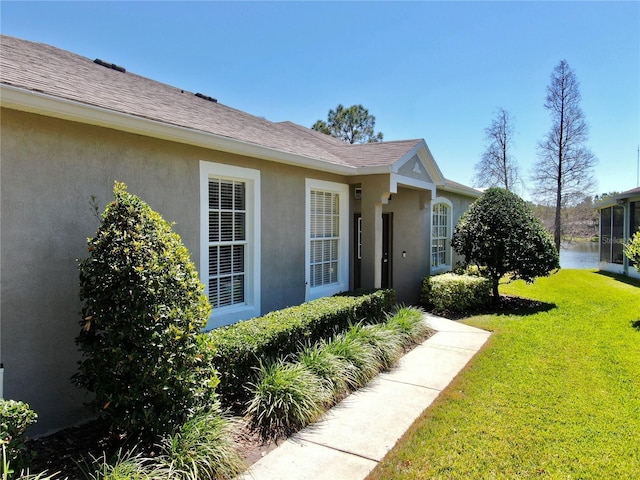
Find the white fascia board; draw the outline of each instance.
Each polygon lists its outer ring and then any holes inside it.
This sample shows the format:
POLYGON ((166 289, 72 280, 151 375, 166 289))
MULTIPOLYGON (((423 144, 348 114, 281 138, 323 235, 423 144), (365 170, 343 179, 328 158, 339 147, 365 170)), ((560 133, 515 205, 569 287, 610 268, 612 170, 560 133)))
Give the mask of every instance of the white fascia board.
POLYGON ((439 185, 438 188, 443 191, 459 194, 471 197, 478 198, 482 196, 483 192, 477 190, 470 187, 463 188, 455 186, 447 185, 446 183, 443 185, 439 185))
POLYGON ((617 205, 617 203, 614 197, 610 197, 608 198, 595 203, 594 206, 596 209, 601 210, 605 208, 608 208, 617 205))
POLYGON ((390 176, 391 193, 397 193, 397 189, 398 185, 414 188, 422 190, 427 190, 432 191, 435 197, 436 188, 436 184, 408 177, 394 173, 393 172, 390 176))
POLYGON ((37 92, 2 84, 0 88, 0 106, 11 109, 98 126, 190 145, 292 165, 349 176, 358 174, 358 168, 334 164, 324 161, 285 152, 275 149, 235 139, 144 118, 37 92))
POLYGON ((365 175, 386 174, 391 174, 392 172, 391 166, 387 165, 381 165, 377 166, 363 166, 357 167, 356 175, 365 175))
POLYGON ((430 150, 428 146, 423 139, 422 145, 423 144, 425 150, 429 161, 427 165, 427 170, 429 174, 436 184, 444 183, 445 178, 441 171, 430 150))

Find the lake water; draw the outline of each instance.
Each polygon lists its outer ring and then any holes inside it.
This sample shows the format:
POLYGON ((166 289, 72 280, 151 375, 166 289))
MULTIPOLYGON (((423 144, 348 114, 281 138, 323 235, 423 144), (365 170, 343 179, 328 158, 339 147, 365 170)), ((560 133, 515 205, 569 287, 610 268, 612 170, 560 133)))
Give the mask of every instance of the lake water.
POLYGON ((594 242, 581 242, 579 243, 574 243, 562 244, 560 252, 560 262, 561 268, 570 269, 598 269, 599 255, 598 243, 594 242))

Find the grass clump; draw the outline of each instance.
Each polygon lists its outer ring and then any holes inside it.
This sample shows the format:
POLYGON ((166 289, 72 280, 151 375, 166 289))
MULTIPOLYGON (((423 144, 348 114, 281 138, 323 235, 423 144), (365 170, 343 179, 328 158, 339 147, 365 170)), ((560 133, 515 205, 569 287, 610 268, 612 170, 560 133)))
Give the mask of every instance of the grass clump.
POLYGON ((252 397, 247 407, 246 412, 251 427, 257 430, 263 438, 275 438, 287 436, 297 431, 317 419, 324 412, 324 405, 330 401, 331 394, 324 383, 301 363, 293 363, 281 359, 262 363, 259 368, 259 378, 257 383, 251 385, 252 397))
POLYGON ((334 396, 339 396, 347 391, 352 375, 353 367, 349 362, 330 351, 327 347, 327 342, 321 342, 308 346, 299 354, 298 361, 322 381, 334 396))
POLYGON ((106 454, 96 458, 89 464, 85 463, 82 467, 85 478, 92 480, 159 480, 163 479, 182 480, 231 480, 247 468, 233 446, 232 421, 215 410, 202 412, 192 417, 172 433, 162 438, 159 444, 152 449, 147 445, 145 451, 156 451, 153 455, 145 455, 137 446, 129 450, 120 449, 114 458, 108 458, 106 454))
POLYGON ((376 354, 375 348, 367 341, 366 336, 357 329, 352 327, 351 329, 336 336, 325 347, 328 351, 343 361, 347 363, 349 372, 347 380, 347 385, 351 390, 355 390, 364 386, 372 379, 374 378, 381 369, 381 364, 376 354))
POLYGON ((294 356, 298 354, 302 345, 328 339, 337 333, 364 319, 368 322, 375 323, 384 321, 386 313, 392 309, 395 301, 395 294, 393 290, 377 290, 345 293, 337 296, 320 298, 300 305, 271 312, 259 317, 243 321, 205 333, 215 351, 212 364, 220 374, 220 383, 217 392, 224 406, 233 409, 244 406, 249 399, 245 383, 259 366, 259 359, 274 358, 290 355, 294 356))
POLYGON ((177 480, 231 480, 247 468, 234 447, 232 432, 233 424, 231 420, 214 411, 202 413, 190 419, 176 432, 165 438, 161 445, 163 453, 158 462, 173 473, 171 478, 177 480))
POLYGON ((429 330, 422 319, 423 311, 413 308, 402 308, 384 324, 367 325, 360 323, 326 341, 321 341, 303 348, 294 361, 289 362, 284 359, 262 363, 258 371, 258 379, 251 387, 251 397, 245 412, 250 425, 266 439, 289 435, 317 419, 324 410, 334 404, 351 391, 363 387, 380 372, 394 366, 407 346, 427 336, 429 330))
POLYGON ((164 466, 158 465, 154 459, 145 456, 141 453, 136 453, 134 449, 127 451, 121 449, 117 453, 115 458, 110 460, 104 453, 102 457, 97 458, 93 458, 93 464, 84 468, 85 477, 90 480, 157 480, 171 478, 172 471, 164 466))
POLYGON ((397 332, 383 324, 369 325, 360 325, 355 326, 349 331, 349 335, 354 336, 358 341, 363 343, 371 348, 375 358, 374 366, 380 371, 388 370, 395 365, 404 351, 404 348, 401 335, 397 332))
POLYGON ((429 336, 432 331, 424 321, 423 316, 424 312, 421 309, 413 307, 399 307, 383 326, 395 334, 404 348, 407 348, 420 342, 429 336))

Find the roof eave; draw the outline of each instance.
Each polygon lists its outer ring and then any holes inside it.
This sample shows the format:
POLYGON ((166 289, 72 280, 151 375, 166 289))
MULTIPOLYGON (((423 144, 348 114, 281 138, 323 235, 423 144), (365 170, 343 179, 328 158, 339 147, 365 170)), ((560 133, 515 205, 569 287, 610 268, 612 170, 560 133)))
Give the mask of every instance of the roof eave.
POLYGON ((635 188, 613 195, 594 203, 594 208, 601 209, 606 208, 617 205, 623 205, 627 201, 635 201, 640 200, 640 187, 635 188))
POLYGON ((473 188, 464 186, 460 186, 447 184, 446 180, 445 178, 444 184, 436 186, 439 189, 447 192, 454 193, 469 196, 476 198, 482 197, 482 192, 473 188))
POLYGON ((351 176, 361 174, 356 167, 336 164, 232 138, 170 124, 50 95, 0 83, 0 106, 12 109, 87 124, 94 125, 170 141, 246 156, 333 173, 351 176))

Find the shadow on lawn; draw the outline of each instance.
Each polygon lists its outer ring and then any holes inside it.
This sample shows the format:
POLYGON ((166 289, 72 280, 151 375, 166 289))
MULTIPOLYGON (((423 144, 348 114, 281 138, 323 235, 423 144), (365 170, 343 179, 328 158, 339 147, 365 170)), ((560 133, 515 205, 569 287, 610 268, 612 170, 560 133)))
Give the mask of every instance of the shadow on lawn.
POLYGON ((623 283, 637 287, 640 287, 640 280, 624 275, 603 271, 596 271, 595 274, 605 276, 623 283))
POLYGON ((640 318, 639 320, 633 321, 630 322, 632 327, 633 328, 639 331, 640 331, 640 318))
POLYGON ((457 320, 471 316, 482 315, 506 315, 527 316, 543 312, 550 311, 558 306, 553 303, 548 303, 516 296, 501 295, 499 305, 490 305, 485 308, 472 311, 458 312, 431 312, 452 320, 457 320))
POLYGON ((490 313, 497 314, 524 316, 533 315, 542 312, 546 312, 557 308, 556 303, 549 303, 520 297, 503 295, 499 305, 490 309, 490 313))

